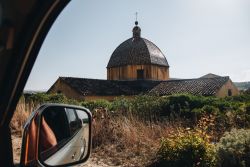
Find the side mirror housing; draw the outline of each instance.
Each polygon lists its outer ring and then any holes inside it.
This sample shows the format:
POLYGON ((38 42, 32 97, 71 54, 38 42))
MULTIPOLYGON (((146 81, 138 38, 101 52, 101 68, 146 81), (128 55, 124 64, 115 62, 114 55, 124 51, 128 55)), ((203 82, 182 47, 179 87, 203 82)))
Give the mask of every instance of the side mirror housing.
POLYGON ((92 140, 91 135, 92 116, 89 110, 85 108, 77 106, 70 105, 56 104, 44 104, 34 111, 26 123, 24 127, 21 156, 21 166, 68 166, 75 165, 81 163, 86 162, 90 155, 91 149, 91 144, 92 140))

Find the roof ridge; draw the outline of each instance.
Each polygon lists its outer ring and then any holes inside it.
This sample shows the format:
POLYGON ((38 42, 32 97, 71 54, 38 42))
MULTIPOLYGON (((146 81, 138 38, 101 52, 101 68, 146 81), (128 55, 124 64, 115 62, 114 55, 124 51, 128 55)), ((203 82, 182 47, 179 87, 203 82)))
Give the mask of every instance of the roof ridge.
POLYGON ((186 79, 177 79, 162 81, 163 82, 170 82, 181 81, 185 81, 200 80, 208 80, 222 78, 228 78, 228 79, 231 77, 227 76, 218 76, 220 77, 206 78, 192 78, 188 79, 190 78, 186 79))
POLYGON ((60 77, 58 78, 67 79, 75 79, 88 80, 99 80, 100 81, 101 80, 102 81, 107 79, 99 79, 91 78, 87 78, 73 77, 60 77))

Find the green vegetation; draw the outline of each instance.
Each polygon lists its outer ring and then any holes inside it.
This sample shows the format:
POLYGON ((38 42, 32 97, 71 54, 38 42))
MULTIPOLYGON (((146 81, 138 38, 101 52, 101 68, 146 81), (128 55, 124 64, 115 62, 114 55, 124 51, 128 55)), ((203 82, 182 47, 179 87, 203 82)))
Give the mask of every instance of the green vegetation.
POLYGON ((220 166, 225 167, 246 167, 250 166, 250 129, 246 130, 242 129, 233 129, 229 132, 226 132, 220 140, 217 145, 217 150, 220 166))
POLYGON ((25 97, 25 101, 28 103, 32 102, 35 103, 57 103, 74 104, 79 104, 79 102, 73 99, 69 99, 67 98, 62 94, 52 94, 40 93, 36 93, 38 94, 26 95, 25 97))
POLYGON ((40 93, 29 96, 26 99, 27 102, 31 101, 35 103, 42 103, 46 102, 59 103, 63 103, 79 105, 89 108, 93 113, 96 109, 101 108, 105 109, 111 114, 115 114, 132 115, 141 119, 148 121, 159 121, 169 119, 167 120, 184 119, 187 121, 195 124, 203 115, 211 114, 216 116, 216 121, 221 123, 220 127, 224 127, 228 128, 234 126, 239 128, 248 127, 250 126, 250 95, 242 95, 233 97, 223 98, 209 97, 188 95, 186 94, 168 96, 164 97, 154 96, 140 95, 130 99, 127 99, 123 97, 118 97, 112 102, 105 100, 100 99, 95 101, 79 101, 68 99, 61 94, 50 94, 40 93))
POLYGON ((105 109, 111 115, 115 115, 120 114, 126 116, 131 116, 136 117, 144 121, 158 121, 171 120, 182 119, 186 122, 195 125, 202 116, 207 115, 214 115, 219 128, 229 129, 231 127, 239 128, 250 127, 250 95, 243 95, 232 97, 223 98, 209 97, 188 95, 186 94, 167 96, 163 97, 155 96, 140 95, 130 99, 127 99, 123 97, 118 97, 112 102, 105 100, 100 99, 95 101, 78 101, 71 99, 67 98, 61 94, 51 94, 39 93, 37 94, 31 95, 25 98, 25 102, 28 103, 40 104, 43 103, 63 103, 79 105, 83 106, 90 109, 94 113, 95 110, 100 109, 105 109))
POLYGON ((238 89, 242 90, 246 90, 246 89, 250 88, 250 82, 234 82, 234 83, 238 88, 238 89))
POLYGON ((161 146, 158 153, 159 155, 159 162, 158 166, 163 166, 182 167, 180 166, 191 167, 195 166, 197 167, 201 166, 202 167, 212 167, 216 165, 215 148, 214 144, 210 144, 209 140, 198 132, 190 131, 188 128, 186 131, 180 130, 176 134, 172 134, 167 138, 163 138, 161 142, 161 146))
POLYGON ((88 101, 79 101, 68 99, 61 94, 49 94, 39 93, 21 99, 11 125, 17 132, 25 120, 24 115, 28 117, 29 113, 38 105, 45 102, 62 103, 80 105, 90 109, 93 115, 94 120, 93 125, 93 152, 115 163, 112 164, 128 166, 183 166, 189 167, 194 166, 201 167, 211 166, 232 167, 236 166, 243 167, 249 166, 250 152, 250 95, 243 95, 232 97, 223 98, 196 96, 185 94, 166 96, 162 97, 156 96, 141 95, 128 99, 124 97, 119 97, 111 101, 104 100, 88 101), (23 112, 28 106, 29 112, 23 112))

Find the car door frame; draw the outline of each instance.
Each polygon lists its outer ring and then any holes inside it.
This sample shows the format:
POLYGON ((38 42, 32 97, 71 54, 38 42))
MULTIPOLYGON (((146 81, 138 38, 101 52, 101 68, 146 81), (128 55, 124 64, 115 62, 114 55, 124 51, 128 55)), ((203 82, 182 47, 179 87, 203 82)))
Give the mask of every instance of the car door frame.
POLYGON ((13 156, 11 139, 11 135, 9 125, 14 113, 17 104, 29 76, 38 54, 44 40, 48 32, 56 19, 61 12, 70 1, 71 0, 45 0, 41 1, 37 0, 37 1, 32 10, 31 14, 27 16, 24 26, 22 26, 21 33, 16 35, 19 37, 16 39, 13 47, 11 56, 4 74, 3 81, 0 85, 0 112, 0 136, 2 136, 0 140, 0 160, 1 166, 13 166, 13 156))

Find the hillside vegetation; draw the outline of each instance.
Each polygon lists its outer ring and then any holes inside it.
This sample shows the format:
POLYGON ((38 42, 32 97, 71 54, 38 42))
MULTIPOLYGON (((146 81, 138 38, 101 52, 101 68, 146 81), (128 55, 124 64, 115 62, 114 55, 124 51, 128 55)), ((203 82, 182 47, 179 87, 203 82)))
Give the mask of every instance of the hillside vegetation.
POLYGON ((30 112, 42 103, 48 102, 63 103, 79 105, 89 108, 93 115, 93 156, 102 159, 106 159, 106 162, 112 165, 131 166, 191 166, 235 166, 244 167, 249 166, 250 152, 250 95, 244 95, 225 98, 223 99, 212 97, 195 96, 183 94, 163 97, 142 95, 136 96, 132 99, 128 99, 120 97, 111 102, 105 100, 89 101, 77 101, 69 99, 62 95, 50 95, 41 93, 21 98, 12 121, 11 125, 13 133, 20 134, 22 127, 30 112))
POLYGON ((234 82, 234 83, 238 88, 240 90, 246 90, 250 88, 250 82, 234 82))

